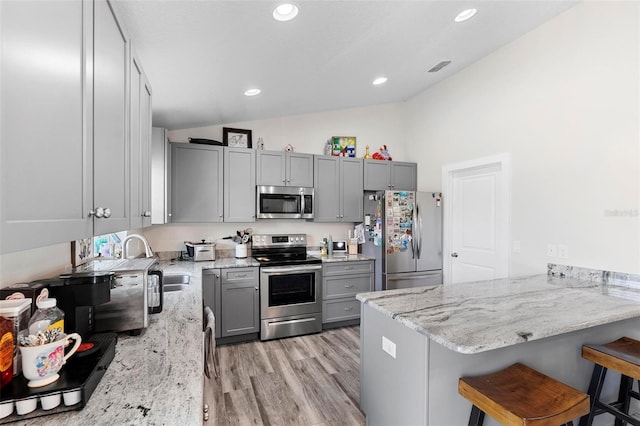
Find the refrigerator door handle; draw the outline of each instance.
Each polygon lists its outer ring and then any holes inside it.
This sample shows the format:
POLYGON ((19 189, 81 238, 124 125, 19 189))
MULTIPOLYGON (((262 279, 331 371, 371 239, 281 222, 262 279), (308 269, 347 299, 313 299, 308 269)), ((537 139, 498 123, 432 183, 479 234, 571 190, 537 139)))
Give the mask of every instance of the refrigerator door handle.
POLYGON ((420 205, 416 203, 416 217, 417 221, 416 223, 416 227, 418 231, 416 246, 417 248, 417 259, 420 259, 421 255, 422 241, 423 236, 422 235, 422 221, 420 209, 420 205))
POLYGON ((418 230, 417 219, 417 205, 416 203, 412 212, 412 225, 411 240, 412 258, 416 260, 419 256, 418 255, 417 240, 417 236, 416 234, 418 230))

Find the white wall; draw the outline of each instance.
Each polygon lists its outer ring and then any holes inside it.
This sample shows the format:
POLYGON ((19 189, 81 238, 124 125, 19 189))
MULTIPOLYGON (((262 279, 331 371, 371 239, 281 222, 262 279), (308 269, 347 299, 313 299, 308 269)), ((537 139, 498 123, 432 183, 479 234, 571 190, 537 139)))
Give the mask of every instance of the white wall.
POLYGON ((266 150, 282 150, 287 144, 291 144, 297 152, 316 154, 322 154, 327 140, 333 136, 356 136, 356 157, 363 157, 365 153, 365 146, 369 144, 371 154, 386 144, 393 158, 402 161, 411 161, 406 158, 402 137, 404 126, 403 103, 393 103, 368 107, 348 109, 246 122, 230 123, 223 125, 168 131, 169 140, 173 142, 187 142, 189 137, 207 138, 222 141, 222 127, 228 127, 252 130, 253 147, 255 147, 259 137, 263 138, 266 150))
POLYGON ((512 156, 512 239, 521 242, 521 254, 512 254, 511 275, 545 272, 548 261, 609 270, 640 273, 640 229, 638 213, 640 194, 639 104, 640 100, 639 31, 639 2, 584 2, 407 102, 406 111, 408 133, 406 150, 419 162, 419 189, 441 188, 442 165, 507 152, 512 156), (569 259, 546 257, 547 243, 569 245, 569 259), (628 216, 607 217, 605 210, 627 211, 628 216))
POLYGON ((52 277, 65 272, 65 268, 71 268, 71 247, 69 242, 30 250, 7 254, 0 256, 0 288, 11 284, 23 282, 29 282, 38 279, 52 277))

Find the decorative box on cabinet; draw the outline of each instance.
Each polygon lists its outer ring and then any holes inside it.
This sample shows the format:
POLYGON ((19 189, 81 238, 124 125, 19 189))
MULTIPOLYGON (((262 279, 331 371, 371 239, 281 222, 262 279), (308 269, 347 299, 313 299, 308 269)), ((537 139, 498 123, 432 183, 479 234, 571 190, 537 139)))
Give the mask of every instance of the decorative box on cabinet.
POLYGON ((325 327, 358 323, 360 318, 360 305, 354 296, 358 293, 373 291, 374 279, 374 261, 348 261, 323 263, 323 326, 325 327))

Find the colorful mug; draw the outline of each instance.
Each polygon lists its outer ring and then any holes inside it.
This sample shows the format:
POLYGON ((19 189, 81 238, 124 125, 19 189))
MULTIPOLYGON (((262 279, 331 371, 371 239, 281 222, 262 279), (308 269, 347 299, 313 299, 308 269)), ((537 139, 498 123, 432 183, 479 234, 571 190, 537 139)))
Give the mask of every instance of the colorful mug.
POLYGON ((22 356, 22 371, 25 378, 29 380, 28 386, 32 388, 44 386, 54 382, 59 378, 58 372, 62 367, 70 356, 74 354, 80 345, 82 340, 79 334, 74 333, 64 336, 57 341, 43 345, 33 346, 19 346, 22 356), (66 356, 64 354, 64 349, 69 339, 75 340, 75 344, 66 356))

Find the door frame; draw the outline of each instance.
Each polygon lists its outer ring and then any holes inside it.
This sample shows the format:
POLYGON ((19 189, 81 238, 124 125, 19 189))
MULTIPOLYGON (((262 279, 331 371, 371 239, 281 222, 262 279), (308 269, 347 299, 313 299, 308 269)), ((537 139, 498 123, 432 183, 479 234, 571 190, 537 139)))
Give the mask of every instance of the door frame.
POLYGON ((454 174, 458 172, 484 168, 488 166, 499 165, 501 171, 499 189, 503 202, 502 213, 505 220, 503 224, 503 233, 505 240, 506 254, 504 266, 508 276, 510 275, 511 245, 511 156, 508 152, 456 163, 442 165, 442 183, 445 200, 443 204, 443 284, 450 284, 452 263, 450 253, 452 252, 453 218, 454 203, 453 188, 454 174))

